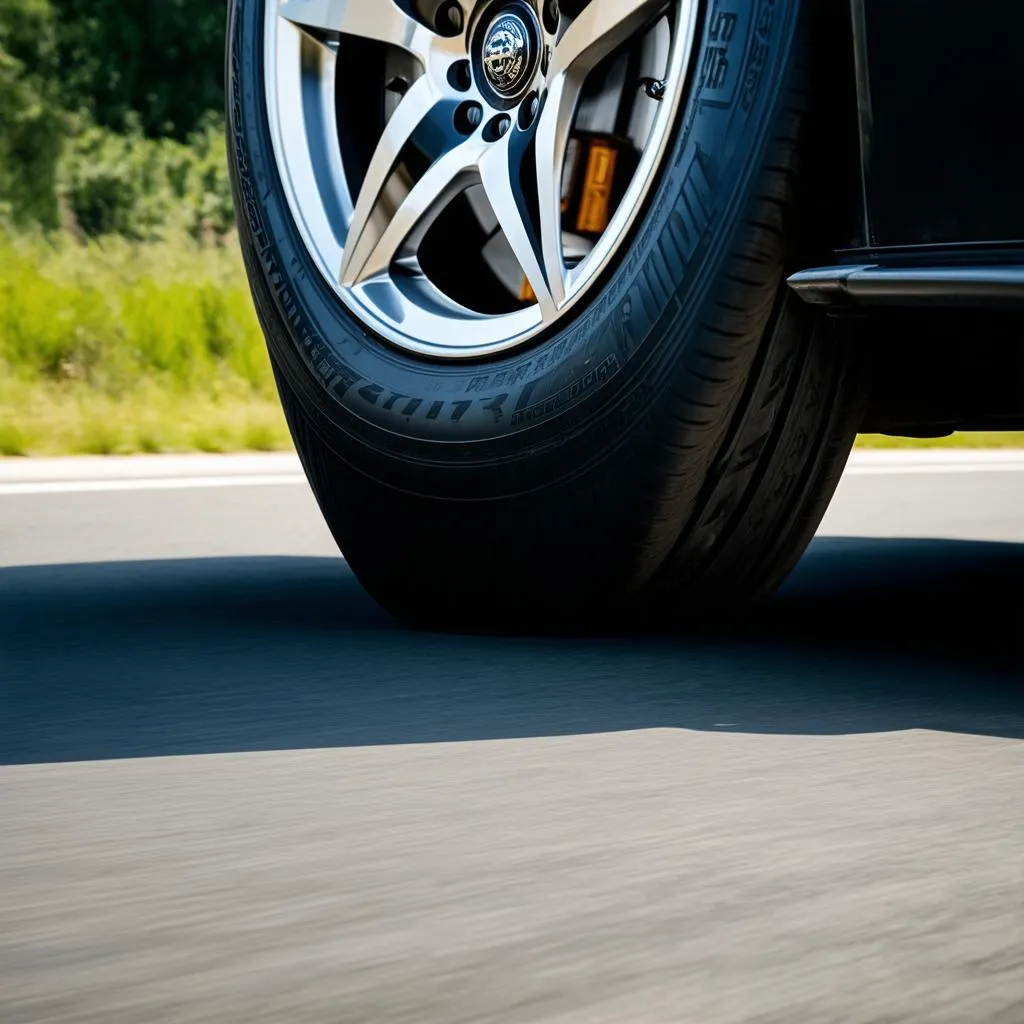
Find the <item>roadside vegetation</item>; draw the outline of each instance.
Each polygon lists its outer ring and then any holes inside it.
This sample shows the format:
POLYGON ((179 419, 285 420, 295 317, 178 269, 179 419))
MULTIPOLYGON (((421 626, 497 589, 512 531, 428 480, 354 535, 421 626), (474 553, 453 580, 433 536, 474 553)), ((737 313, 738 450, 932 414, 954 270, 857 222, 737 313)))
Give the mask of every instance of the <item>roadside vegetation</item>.
POLYGON ((282 448, 289 442, 235 242, 223 140, 222 45, 225 4, 214 0, 165 0, 160 4, 124 4, 122 0, 0 0, 0 455, 282 448))
POLYGON ((860 435, 857 442, 859 447, 876 448, 1018 448, 1024 447, 1024 432, 959 432, 946 437, 934 438, 907 438, 873 434, 860 435))
POLYGON ((112 236, 83 243, 64 236, 21 236, 0 241, 0 410, 0 455, 200 450, 274 449, 288 446, 287 432, 277 405, 271 373, 236 248, 231 244, 207 246, 185 235, 141 244, 112 236))
MULTIPOLYGON (((235 242, 223 139, 222 82, 224 0, 164 0, 159 4, 127 4, 122 0, 0 0, 0 455, 275 449, 290 445, 235 242)), ((930 443, 1022 445, 1024 435, 963 435, 930 443)), ((895 439, 863 438, 865 444, 895 446, 895 439)))

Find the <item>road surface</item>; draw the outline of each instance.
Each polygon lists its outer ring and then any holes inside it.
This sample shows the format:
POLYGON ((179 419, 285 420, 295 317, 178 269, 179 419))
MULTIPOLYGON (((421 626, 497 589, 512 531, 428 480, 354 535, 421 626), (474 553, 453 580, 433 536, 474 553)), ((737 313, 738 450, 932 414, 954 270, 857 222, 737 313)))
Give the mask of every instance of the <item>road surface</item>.
POLYGON ((339 558, 290 460, 183 460, 0 465, 0 1022, 316 1024, 566 1024, 900 1022, 1024 1022, 1024 600, 1024 456, 864 456, 856 459, 817 541, 762 622, 716 633, 502 640, 406 633, 368 601, 339 558))

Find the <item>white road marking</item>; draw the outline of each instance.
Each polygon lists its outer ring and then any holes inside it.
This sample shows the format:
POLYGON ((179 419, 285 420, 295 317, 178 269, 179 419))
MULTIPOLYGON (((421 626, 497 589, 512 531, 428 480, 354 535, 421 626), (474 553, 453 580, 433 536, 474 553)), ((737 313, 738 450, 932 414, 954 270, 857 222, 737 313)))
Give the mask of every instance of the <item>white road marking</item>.
POLYGON ((944 475, 970 473, 1003 473, 1024 472, 1024 459, 1014 462, 997 462, 989 463, 983 462, 975 464, 963 463, 898 464, 894 465, 860 465, 852 463, 847 466, 844 475, 852 476, 900 475, 917 474, 944 475))
MULTIPOLYGON (((180 490, 305 485, 305 478, 294 453, 271 454, 97 457, 79 457, 48 459, 0 459, 0 496, 50 495, 83 493, 180 490)), ((846 476, 932 475, 1024 472, 1024 450, 862 450, 855 450, 846 469, 846 476)))
POLYGON ((0 483, 0 496, 41 495, 108 492, 168 491, 173 490, 275 486, 287 486, 305 484, 306 480, 302 473, 294 474, 241 475, 237 476, 164 477, 116 480, 94 480, 0 483))

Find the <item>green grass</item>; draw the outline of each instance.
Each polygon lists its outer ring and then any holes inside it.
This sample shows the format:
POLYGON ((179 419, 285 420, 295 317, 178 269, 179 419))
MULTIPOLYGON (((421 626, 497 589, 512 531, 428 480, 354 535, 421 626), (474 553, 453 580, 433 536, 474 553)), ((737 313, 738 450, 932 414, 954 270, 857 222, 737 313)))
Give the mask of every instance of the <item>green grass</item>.
POLYGON ((962 432, 939 438, 910 438, 873 434, 858 435, 857 447, 879 449, 912 448, 1011 448, 1024 447, 1024 432, 962 432))
MULTIPOLYGON (((0 456, 287 449, 291 444, 278 404, 263 340, 253 309, 236 244, 230 238, 220 246, 200 245, 187 236, 137 245, 117 238, 83 244, 63 234, 50 237, 0 235, 0 456)), ((859 447, 1024 447, 1024 433, 976 433, 924 440, 861 435, 859 447)))
POLYGON ((235 244, 201 246, 186 237, 141 245, 114 239, 82 245, 63 235, 52 238, 0 236, 0 455, 190 451, 270 450, 289 447, 288 435, 277 401, 269 364, 235 244))
POLYGON ((0 455, 120 454, 199 451, 220 452, 251 450, 285 450, 291 443, 276 398, 253 393, 248 388, 223 389, 219 394, 162 389, 159 384, 141 385, 114 397, 78 384, 0 382, 0 455))

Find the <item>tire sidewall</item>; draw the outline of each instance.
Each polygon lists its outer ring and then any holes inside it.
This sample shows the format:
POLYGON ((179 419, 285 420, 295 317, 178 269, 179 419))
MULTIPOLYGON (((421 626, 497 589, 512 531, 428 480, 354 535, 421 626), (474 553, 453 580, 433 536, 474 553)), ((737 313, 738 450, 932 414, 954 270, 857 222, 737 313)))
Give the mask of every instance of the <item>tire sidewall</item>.
MULTIPOLYGON (((661 397, 708 302, 735 234, 765 150, 791 60, 799 0, 713 0, 705 6, 690 68, 689 96, 644 211, 610 271, 556 330, 514 353, 490 360, 434 362, 397 351, 368 330, 345 308, 314 265, 294 223, 278 175, 266 112, 263 51, 264 0, 231 0, 228 29, 228 146, 241 243, 254 296, 273 362, 334 451, 383 479, 382 461, 450 466, 500 466, 583 436, 599 417, 604 438, 624 436, 661 397)), ((580 445, 580 453, 593 449, 592 440, 580 445)))

